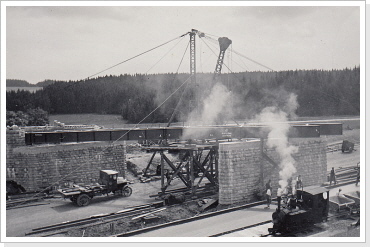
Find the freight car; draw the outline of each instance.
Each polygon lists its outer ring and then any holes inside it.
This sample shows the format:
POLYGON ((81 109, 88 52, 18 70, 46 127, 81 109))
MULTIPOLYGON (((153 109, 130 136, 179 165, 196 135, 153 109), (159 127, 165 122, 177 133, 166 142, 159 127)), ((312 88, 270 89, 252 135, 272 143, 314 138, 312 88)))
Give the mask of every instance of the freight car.
POLYGON ((354 149, 354 143, 351 142, 347 140, 343 140, 342 147, 341 146, 342 153, 347 152, 351 153, 354 149))
POLYGON ((277 196, 278 206, 276 210, 272 215, 273 227, 268 229, 270 234, 274 234, 278 233, 283 234, 292 232, 309 226, 327 220, 329 209, 329 191, 327 188, 316 186, 311 186, 306 188, 297 190, 296 196, 290 196, 285 204, 281 202, 281 197, 277 196))

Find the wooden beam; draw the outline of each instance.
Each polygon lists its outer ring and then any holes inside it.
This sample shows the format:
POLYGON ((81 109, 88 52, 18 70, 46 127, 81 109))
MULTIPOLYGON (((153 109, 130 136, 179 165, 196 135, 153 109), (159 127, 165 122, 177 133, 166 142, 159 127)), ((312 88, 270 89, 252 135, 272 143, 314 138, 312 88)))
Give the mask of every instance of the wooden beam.
POLYGON ((163 155, 164 157, 163 151, 160 152, 161 158, 160 164, 161 168, 161 185, 162 193, 166 192, 165 191, 164 184, 164 159, 163 155))
POLYGON ((214 180, 213 175, 210 175, 199 162, 195 159, 193 159, 195 164, 199 167, 208 179, 212 184, 217 185, 217 182, 214 180))
MULTIPOLYGON (((166 155, 163 154, 163 157, 164 159, 173 170, 176 170, 176 168, 173 164, 166 156, 166 155)), ((184 177, 181 173, 178 173, 179 178, 181 179, 186 186, 190 188, 189 186, 190 186, 189 182, 184 177)))
MULTIPOLYGON (((203 174, 201 178, 200 178, 196 187, 198 188, 201 182, 206 175, 207 174, 203 172, 203 174)), ((212 164, 212 160, 210 160, 210 161, 205 169, 205 170, 207 173, 210 166, 213 167, 211 166, 212 164)), ((202 165, 203 165, 204 168, 205 163, 204 165, 204 161, 202 165)), ((211 173, 211 177, 213 175, 212 171, 211 173)))
POLYGON ((152 155, 150 160, 146 168, 145 168, 143 176, 146 176, 147 171, 149 168, 155 156, 157 151, 154 151, 153 155, 152 155))

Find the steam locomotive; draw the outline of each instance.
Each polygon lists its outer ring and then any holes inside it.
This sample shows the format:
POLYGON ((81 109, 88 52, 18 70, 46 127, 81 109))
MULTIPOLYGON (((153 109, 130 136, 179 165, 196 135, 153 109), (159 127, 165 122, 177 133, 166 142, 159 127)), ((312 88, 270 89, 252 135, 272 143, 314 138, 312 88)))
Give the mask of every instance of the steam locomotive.
POLYGON ((292 232, 326 220, 329 212, 329 191, 327 188, 316 186, 310 186, 303 189, 298 189, 296 195, 288 197, 285 203, 281 203, 281 197, 277 196, 278 206, 276 210, 272 215, 273 227, 268 229, 270 234, 274 235, 278 233, 284 234, 292 232))

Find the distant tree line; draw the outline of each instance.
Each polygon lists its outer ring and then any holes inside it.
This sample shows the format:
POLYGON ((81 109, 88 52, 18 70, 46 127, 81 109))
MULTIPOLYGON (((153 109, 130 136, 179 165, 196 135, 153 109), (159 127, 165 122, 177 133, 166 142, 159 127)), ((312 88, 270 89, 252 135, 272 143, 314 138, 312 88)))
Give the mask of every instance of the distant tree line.
POLYGON ((24 80, 14 79, 7 79, 6 82, 6 86, 9 87, 34 87, 37 85, 31 84, 28 82, 24 80))
MULTIPOLYGON (((190 83, 189 74, 153 74, 149 75, 139 74, 131 75, 107 76, 77 81, 55 81, 47 80, 43 89, 35 92, 31 92, 22 90, 7 92, 6 110, 16 112, 39 108, 50 114, 78 114, 82 113, 119 114, 124 119, 134 123, 144 120, 143 122, 167 122, 181 98, 181 102, 175 112, 175 117, 173 121, 183 121, 195 106, 196 98, 204 98, 214 84, 212 73, 203 73, 197 74, 196 83, 190 83)), ((246 72, 226 74, 221 74, 218 80, 224 84, 233 94, 233 105, 235 109, 234 119, 244 119, 252 116, 267 106, 283 104, 287 93, 296 93, 299 105, 296 114, 300 116, 355 115, 360 114, 360 67, 355 67, 351 69, 335 70, 295 70, 276 72, 246 72)))
POLYGON ((39 82, 36 84, 32 84, 26 81, 27 80, 11 79, 7 79, 6 82, 6 87, 42 87, 47 86, 56 82, 55 80, 48 80, 48 79, 41 82, 39 82))
POLYGON ((48 114, 47 112, 39 108, 35 108, 37 109, 29 109, 25 112, 21 111, 7 111, 6 114, 6 125, 9 126, 17 125, 18 126, 43 126, 49 123, 48 114))

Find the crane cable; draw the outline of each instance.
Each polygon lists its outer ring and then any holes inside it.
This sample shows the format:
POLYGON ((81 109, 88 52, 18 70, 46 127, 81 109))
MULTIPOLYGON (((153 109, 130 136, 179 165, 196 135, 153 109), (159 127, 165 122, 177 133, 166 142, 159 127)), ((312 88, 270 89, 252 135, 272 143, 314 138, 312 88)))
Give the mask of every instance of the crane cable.
MULTIPOLYGON (((248 57, 242 54, 241 53, 234 50, 231 51, 238 55, 255 63, 259 65, 272 71, 276 71, 275 70, 268 67, 248 57)), ((213 42, 217 42, 218 41, 213 38, 208 36, 205 36, 205 37, 213 42)), ((212 35, 210 36, 214 36, 216 37, 218 36, 212 35)), ((211 34, 206 34, 209 35, 211 34)))
POLYGON ((238 55, 247 59, 261 66, 270 70, 274 72, 276 72, 275 70, 268 67, 248 57, 234 50, 233 52, 238 55))
MULTIPOLYGON (((229 60, 229 64, 235 63, 237 65, 241 68, 244 69, 244 67, 234 60, 233 59, 231 56, 231 63, 229 60)), ((219 48, 219 44, 217 41, 216 42, 212 42, 216 45, 217 45, 217 48, 215 49, 219 48)), ((212 51, 216 57, 218 57, 217 53, 212 50, 212 51)), ((233 73, 233 70, 228 68, 229 70, 229 71, 233 73)), ((230 55, 231 54, 232 56, 232 51, 228 51, 230 55)), ((243 63, 245 67, 246 69, 247 67, 242 60, 241 60, 243 63)), ((213 41, 214 41, 216 40, 211 39, 208 40, 213 41)), ((227 66, 224 62, 223 65, 225 65, 227 68, 227 66)), ((232 48, 232 43, 231 46, 232 48)))
POLYGON ((108 70, 113 68, 117 66, 133 59, 147 53, 151 51, 167 44, 175 40, 183 37, 189 33, 186 33, 182 35, 168 41, 155 47, 148 50, 130 58, 123 61, 107 68, 94 74, 87 77, 86 79, 90 79, 90 77, 92 77, 108 70))
MULTIPOLYGON (((213 53, 217 58, 218 56, 210 47, 203 39, 202 40, 213 53)), ((222 64, 232 73, 233 73, 235 72, 231 71, 231 69, 223 62, 222 64)))
MULTIPOLYGON (((130 131, 134 129, 141 123, 146 119, 153 113, 157 110, 163 105, 181 88, 188 82, 190 78, 194 76, 195 75, 190 75, 177 89, 173 92, 160 104, 153 110, 141 120, 137 123, 131 128, 117 139, 113 142, 112 143, 112 144, 118 141, 123 137, 129 133, 130 131)), ((181 65, 186 52, 189 46, 189 42, 188 45, 183 55, 177 70, 178 71, 181 65)))
MULTIPOLYGON (((183 35, 182 39, 181 39, 170 49, 155 63, 152 67, 148 69, 145 73, 146 74, 158 64, 162 59, 168 55, 168 53, 169 53, 182 41, 184 36, 183 35)), ((175 73, 178 73, 178 69, 177 72, 175 73)))
POLYGON ((157 110, 165 103, 181 88, 186 84, 193 75, 190 75, 177 89, 173 92, 160 104, 146 116, 127 131, 120 137, 113 142, 112 143, 112 144, 118 141, 123 137, 128 134, 128 133, 134 129, 141 123, 146 119, 153 113, 157 110))
MULTIPOLYGON (((169 122, 167 123, 167 127, 169 127, 176 113, 175 113, 177 110, 179 106, 181 101, 182 101, 183 95, 185 94, 187 87, 190 84, 187 84, 182 92, 182 94, 180 96, 179 100, 174 109, 173 113, 171 115, 169 122)), ((187 51, 190 44, 190 42, 188 42, 188 44, 186 48, 182 58, 179 66, 177 71, 177 73, 182 63, 184 57, 187 51)))

